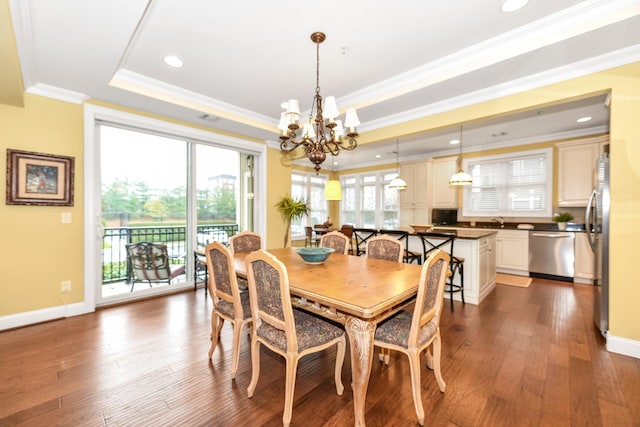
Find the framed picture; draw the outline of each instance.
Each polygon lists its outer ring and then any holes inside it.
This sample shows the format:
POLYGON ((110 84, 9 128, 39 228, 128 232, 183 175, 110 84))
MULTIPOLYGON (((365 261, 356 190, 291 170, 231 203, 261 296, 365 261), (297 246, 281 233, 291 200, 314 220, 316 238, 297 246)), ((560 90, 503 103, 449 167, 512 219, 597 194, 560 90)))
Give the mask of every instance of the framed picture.
POLYGON ((74 157, 63 156, 7 149, 6 178, 6 205, 68 206, 73 206, 74 200, 74 157))

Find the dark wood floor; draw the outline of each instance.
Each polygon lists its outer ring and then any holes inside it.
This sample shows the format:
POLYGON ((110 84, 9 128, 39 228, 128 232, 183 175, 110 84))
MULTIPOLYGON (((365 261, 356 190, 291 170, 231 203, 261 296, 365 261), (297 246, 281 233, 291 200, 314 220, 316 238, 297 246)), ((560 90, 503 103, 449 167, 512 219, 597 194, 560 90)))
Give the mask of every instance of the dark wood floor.
MULTIPOLYGON (((230 378, 231 337, 229 324, 224 326, 222 343, 215 352, 213 363, 208 362, 210 301, 199 290, 102 310, 95 313, 0 333, 0 426, 281 426, 284 397, 284 361, 263 349, 261 376, 253 399, 248 399, 246 391, 251 375, 248 339, 243 337, 239 371, 235 383, 230 378)), ((592 287, 536 279, 528 289, 501 285, 479 306, 457 304, 454 314, 447 309, 442 320, 443 351, 442 372, 448 387, 441 395, 432 372, 425 369, 421 382, 428 426, 640 426, 640 360, 607 352, 591 321, 592 287)), ((298 371, 292 425, 317 426, 353 426, 349 358, 343 370, 344 396, 336 396, 332 368, 336 352, 332 351, 304 358, 298 371)), ((411 394, 408 363, 403 355, 394 354, 388 368, 375 360, 367 398, 367 426, 409 426, 417 424, 411 394)))

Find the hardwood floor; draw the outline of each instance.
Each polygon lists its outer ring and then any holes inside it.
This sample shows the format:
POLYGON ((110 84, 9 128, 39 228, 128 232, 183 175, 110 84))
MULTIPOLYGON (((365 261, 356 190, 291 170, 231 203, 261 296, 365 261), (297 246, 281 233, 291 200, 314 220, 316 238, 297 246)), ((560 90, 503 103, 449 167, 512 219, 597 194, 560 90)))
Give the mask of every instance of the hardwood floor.
MULTIPOLYGON (((284 360, 268 351, 262 351, 261 375, 254 397, 248 400, 246 391, 251 373, 248 336, 243 336, 237 381, 230 380, 231 328, 225 323, 222 341, 209 364, 208 357, 211 301, 199 290, 101 310, 90 314, 0 333, 0 426, 281 426, 284 401, 284 360)), ((441 395, 432 372, 425 369, 422 376, 423 399, 428 426, 640 426, 640 360, 607 352, 591 321, 592 287, 537 279, 527 288, 499 285, 481 306, 456 304, 453 314, 446 305, 442 323, 443 349, 442 372, 448 387, 441 395)), ((348 356, 343 370, 344 396, 336 395, 333 377, 334 349, 318 355, 310 355, 301 361, 297 377, 292 425, 317 426, 353 426, 353 410, 348 356)), ((405 357, 395 352, 388 367, 374 361, 367 398, 367 426, 409 426, 417 424, 411 393, 409 367, 405 357)))

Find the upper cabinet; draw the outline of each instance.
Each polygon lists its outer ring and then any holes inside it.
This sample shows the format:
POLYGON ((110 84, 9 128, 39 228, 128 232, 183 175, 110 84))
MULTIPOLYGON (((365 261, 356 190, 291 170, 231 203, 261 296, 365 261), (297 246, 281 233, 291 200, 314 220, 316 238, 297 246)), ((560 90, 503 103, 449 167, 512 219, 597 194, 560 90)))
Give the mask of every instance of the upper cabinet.
POLYGON ((601 145, 608 138, 604 137, 585 140, 556 144, 558 152, 558 180, 557 182, 558 206, 575 207, 582 207, 587 205, 589 197, 593 188, 595 169, 598 156, 601 151, 601 145))
POLYGON ((431 198, 431 208, 456 208, 458 203, 458 193, 456 188, 449 185, 449 180, 456 171, 456 156, 432 160, 431 198))
POLYGON ((400 227, 407 227, 411 224, 426 224, 428 221, 428 208, 427 204, 428 200, 427 188, 429 164, 426 162, 408 163, 400 165, 400 176, 404 179, 407 184, 407 189, 399 191, 400 203, 400 227))

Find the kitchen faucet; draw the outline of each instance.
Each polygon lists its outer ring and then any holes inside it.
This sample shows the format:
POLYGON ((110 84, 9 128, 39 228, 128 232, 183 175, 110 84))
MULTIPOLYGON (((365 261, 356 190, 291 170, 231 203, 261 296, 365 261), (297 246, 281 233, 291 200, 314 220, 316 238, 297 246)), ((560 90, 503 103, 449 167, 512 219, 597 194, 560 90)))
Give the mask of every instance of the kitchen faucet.
POLYGON ((499 218, 493 217, 491 217, 491 220, 496 222, 499 223, 501 228, 504 228, 504 220, 502 216, 497 217, 499 218))

